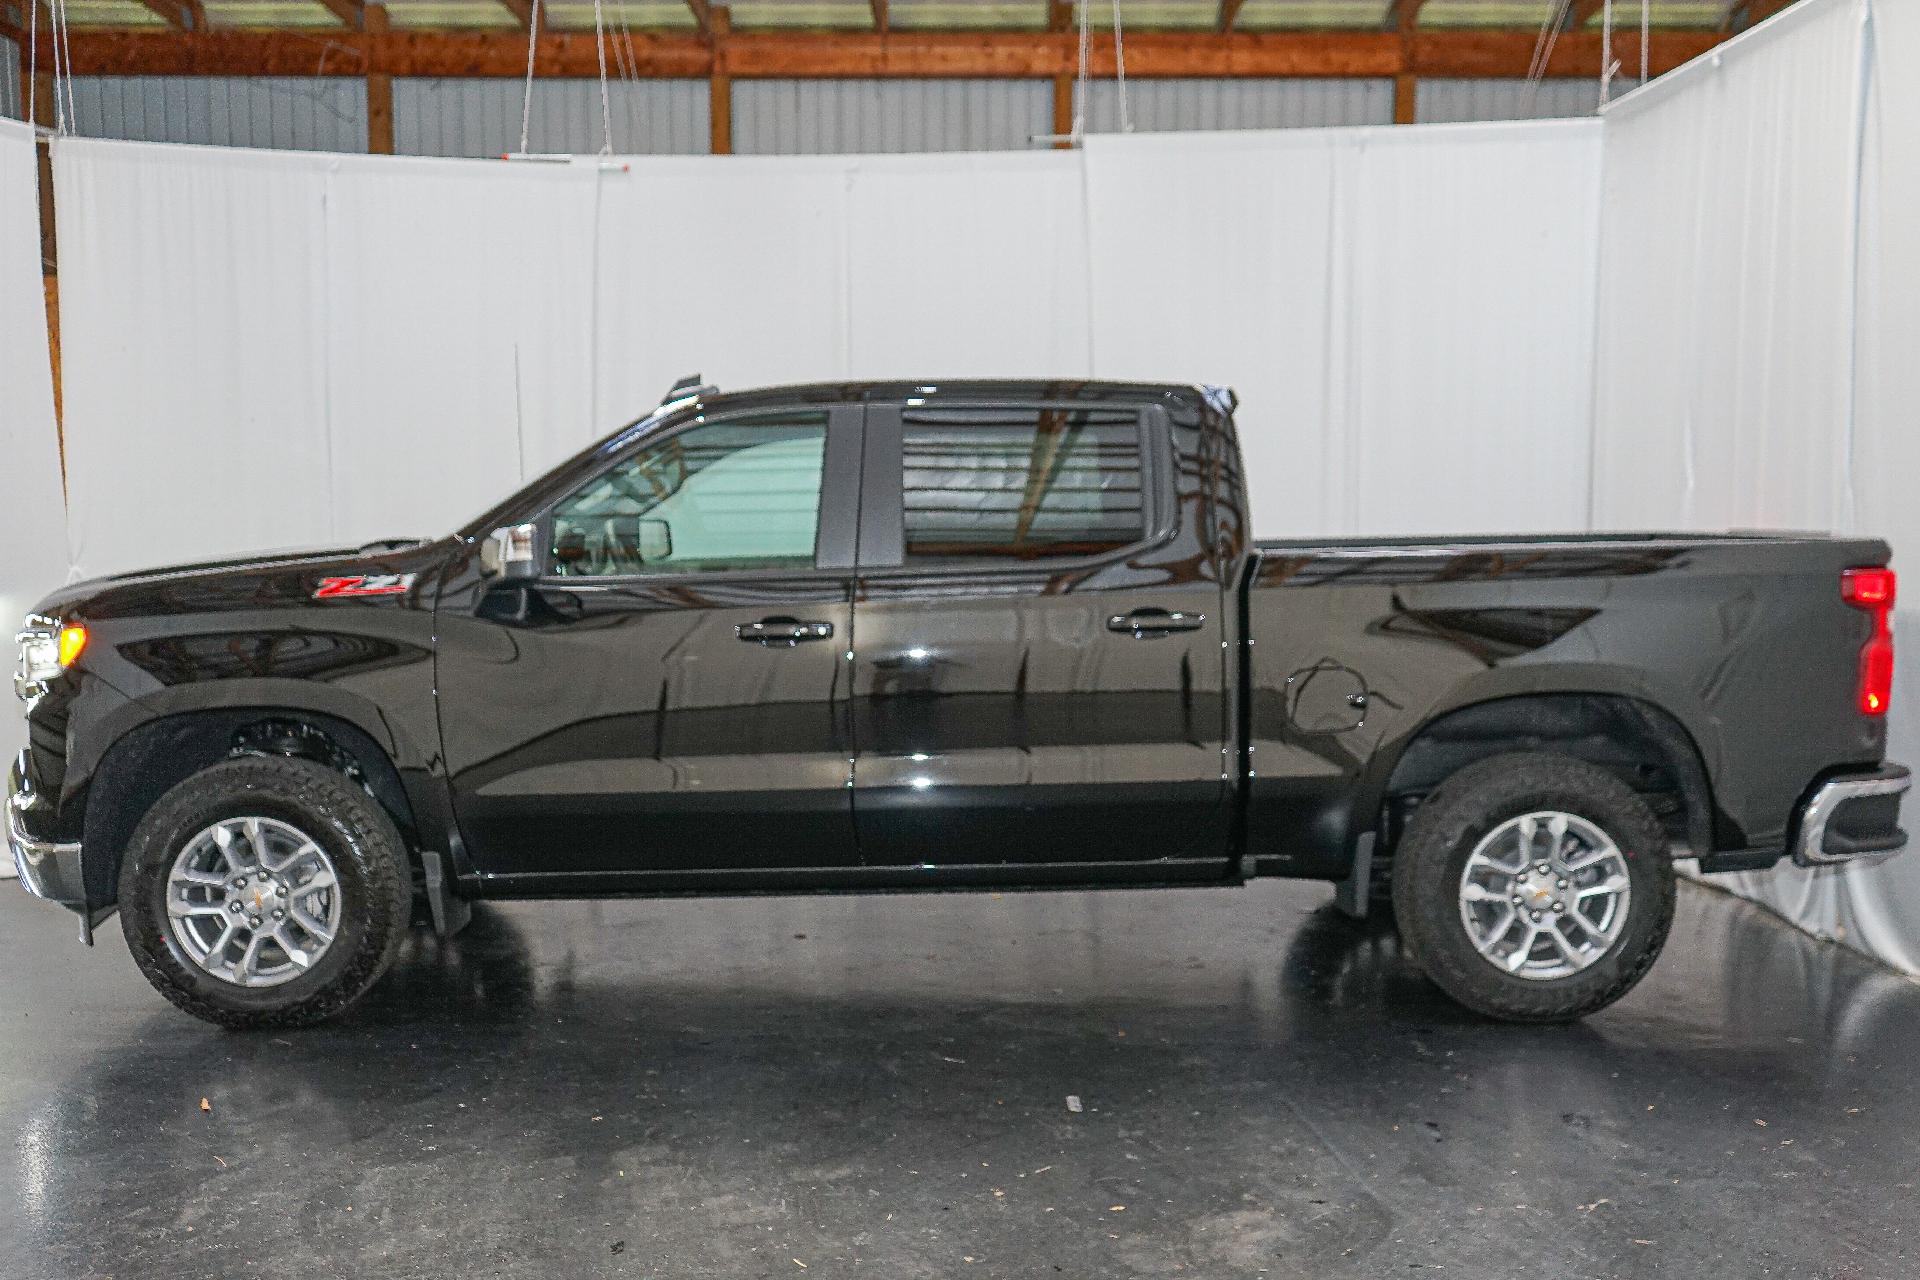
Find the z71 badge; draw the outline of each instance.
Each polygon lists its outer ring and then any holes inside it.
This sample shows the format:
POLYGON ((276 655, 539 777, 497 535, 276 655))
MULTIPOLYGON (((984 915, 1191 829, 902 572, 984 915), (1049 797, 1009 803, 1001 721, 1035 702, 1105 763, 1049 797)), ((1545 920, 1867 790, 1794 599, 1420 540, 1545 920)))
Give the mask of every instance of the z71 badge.
POLYGON ((412 587, 416 574, 395 574, 331 577, 323 579, 313 594, 314 599, 329 599, 403 594, 412 587))

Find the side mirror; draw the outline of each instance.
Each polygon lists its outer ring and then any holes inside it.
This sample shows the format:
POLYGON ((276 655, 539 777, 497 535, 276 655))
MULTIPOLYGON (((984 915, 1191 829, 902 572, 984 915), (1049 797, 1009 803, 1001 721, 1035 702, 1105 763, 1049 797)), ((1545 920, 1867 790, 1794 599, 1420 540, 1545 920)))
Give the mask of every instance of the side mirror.
POLYGON ((535 556, 536 526, 530 523, 499 528, 486 537, 480 547, 481 570, 486 576, 512 580, 529 580, 539 575, 535 556))
POLYGON ((639 554, 643 563, 656 563, 671 559, 674 547, 670 523, 666 519, 643 517, 638 520, 636 541, 639 554))

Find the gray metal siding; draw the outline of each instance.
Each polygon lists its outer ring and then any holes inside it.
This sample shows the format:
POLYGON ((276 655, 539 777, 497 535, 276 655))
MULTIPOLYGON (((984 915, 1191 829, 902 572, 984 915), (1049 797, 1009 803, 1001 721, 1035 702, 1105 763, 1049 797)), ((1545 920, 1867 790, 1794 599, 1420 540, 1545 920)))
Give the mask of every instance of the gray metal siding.
MULTIPOLYGON (((525 82, 515 79, 406 79, 395 81, 395 151, 401 154, 482 157, 519 151, 525 82)), ((709 150, 710 124, 707 82, 703 80, 609 81, 608 98, 614 152, 625 154, 704 154, 709 150)), ((535 153, 590 154, 601 151, 604 133, 599 81, 541 79, 533 84, 528 147, 535 153)))
POLYGON ((21 92, 20 79, 20 57, 18 47, 9 39, 0 37, 0 115, 18 119, 24 119, 24 96, 21 92))
POLYGON ((367 139, 367 106, 364 80, 339 78, 79 77, 72 83, 78 135, 148 141, 364 153, 367 139))
MULTIPOLYGON (((1317 126, 1390 124, 1393 116, 1393 87, 1391 79, 1229 79, 1129 80, 1126 98, 1133 130, 1140 132, 1254 129, 1317 126)), ((1111 132, 1120 130, 1118 82, 1103 78, 1090 83, 1084 126, 1087 132, 1111 132)))
MULTIPOLYGON (((1423 123, 1556 118, 1590 116, 1596 112, 1599 93, 1597 78, 1584 77, 1577 79, 1551 79, 1532 84, 1518 79, 1424 79, 1417 85, 1416 120, 1423 123)), ((1611 86, 1612 96, 1617 97, 1637 86, 1637 79, 1619 78, 1611 86)))
POLYGON ((1045 80, 734 80, 733 85, 733 149, 740 154, 819 154, 885 152, 938 152, 1030 149, 1032 135, 1051 132, 1051 85, 1045 80))

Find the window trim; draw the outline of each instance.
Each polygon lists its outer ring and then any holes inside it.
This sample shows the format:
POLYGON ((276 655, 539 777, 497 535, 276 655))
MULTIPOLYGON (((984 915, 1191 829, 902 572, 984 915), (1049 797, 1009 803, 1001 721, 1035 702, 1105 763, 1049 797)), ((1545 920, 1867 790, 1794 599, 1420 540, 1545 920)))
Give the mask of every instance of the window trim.
POLYGON ((549 500, 530 520, 536 525, 535 553, 542 570, 535 580, 539 585, 565 588, 658 582, 763 580, 770 576, 811 577, 825 573, 849 573, 854 566, 858 524, 859 466, 864 430, 862 406, 851 403, 780 406, 769 405, 709 416, 701 413, 665 431, 649 433, 549 500), (811 565, 723 570, 680 569, 617 575, 568 576, 551 572, 551 553, 557 507, 636 456, 693 429, 809 413, 826 414, 819 504, 813 560, 811 565))
POLYGON ((1171 477, 1160 443, 1168 438, 1165 408, 1152 403, 1118 404, 1069 398, 956 398, 934 397, 913 405, 904 400, 870 402, 866 413, 859 542, 857 565, 860 575, 885 578, 1011 576, 1099 566, 1128 559, 1167 541, 1174 534, 1171 477), (904 558, 904 412, 907 407, 936 410, 1087 410, 1130 411, 1135 415, 1140 449, 1144 528, 1141 538, 1111 550, 1006 561, 986 557, 909 565, 904 558))

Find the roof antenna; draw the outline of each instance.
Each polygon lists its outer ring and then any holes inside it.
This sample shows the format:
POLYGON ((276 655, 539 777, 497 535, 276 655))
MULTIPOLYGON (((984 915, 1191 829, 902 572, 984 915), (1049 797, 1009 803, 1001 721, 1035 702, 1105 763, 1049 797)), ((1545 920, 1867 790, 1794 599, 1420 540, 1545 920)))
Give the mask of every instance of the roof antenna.
POLYGON ((700 374, 695 373, 683 377, 674 383, 660 403, 661 408, 683 401, 699 399, 704 396, 717 393, 718 387, 703 382, 700 374))

